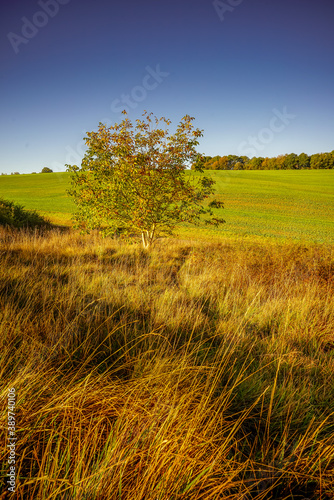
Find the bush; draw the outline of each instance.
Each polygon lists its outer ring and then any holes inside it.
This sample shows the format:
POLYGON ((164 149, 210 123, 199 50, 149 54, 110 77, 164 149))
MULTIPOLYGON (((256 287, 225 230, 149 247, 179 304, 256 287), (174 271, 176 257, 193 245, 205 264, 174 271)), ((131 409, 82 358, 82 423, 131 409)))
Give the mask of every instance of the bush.
POLYGON ((0 198, 0 225, 5 226, 16 228, 24 228, 47 227, 51 226, 50 222, 36 212, 34 211, 29 211, 24 209, 23 206, 14 203, 14 202, 6 200, 0 198))
POLYGON ((53 173, 53 170, 48 167, 44 167, 41 172, 42 173, 53 173))

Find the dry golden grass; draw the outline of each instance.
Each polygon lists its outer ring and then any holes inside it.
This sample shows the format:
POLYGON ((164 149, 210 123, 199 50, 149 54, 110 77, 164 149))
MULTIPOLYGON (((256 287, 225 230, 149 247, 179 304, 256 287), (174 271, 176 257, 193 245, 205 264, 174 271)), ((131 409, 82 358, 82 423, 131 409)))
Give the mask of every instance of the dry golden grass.
MULTIPOLYGON (((331 499, 334 495, 334 390, 332 378, 334 366, 334 256, 330 246, 266 245, 240 241, 212 242, 162 240, 148 253, 137 245, 101 238, 96 234, 83 236, 71 231, 29 232, 0 229, 0 361, 2 409, 1 426, 5 444, 7 421, 6 404, 8 388, 15 387, 17 395, 17 488, 13 498, 28 500, 84 499, 88 500, 257 499, 331 499)), ((5 481, 8 451, 4 445, 1 450, 2 493, 0 499, 10 498, 5 481)))

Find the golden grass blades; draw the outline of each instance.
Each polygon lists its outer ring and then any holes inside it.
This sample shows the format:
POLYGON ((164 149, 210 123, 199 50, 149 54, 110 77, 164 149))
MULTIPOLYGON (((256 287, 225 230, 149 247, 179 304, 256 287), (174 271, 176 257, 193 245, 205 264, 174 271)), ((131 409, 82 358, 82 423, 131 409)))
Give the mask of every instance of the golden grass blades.
MULTIPOLYGON (((114 500, 231 499, 304 498, 330 500, 334 493, 334 389, 332 379, 334 364, 333 323, 334 262, 332 248, 326 245, 272 244, 232 239, 224 241, 162 240, 149 252, 143 252, 137 245, 69 231, 31 232, 0 229, 0 389, 2 408, 0 424, 3 443, 7 442, 7 397, 9 387, 16 389, 16 492, 13 498, 51 500, 65 499, 114 500)), ((9 498, 6 483, 8 451, 4 445, 0 454, 1 499, 9 498)))

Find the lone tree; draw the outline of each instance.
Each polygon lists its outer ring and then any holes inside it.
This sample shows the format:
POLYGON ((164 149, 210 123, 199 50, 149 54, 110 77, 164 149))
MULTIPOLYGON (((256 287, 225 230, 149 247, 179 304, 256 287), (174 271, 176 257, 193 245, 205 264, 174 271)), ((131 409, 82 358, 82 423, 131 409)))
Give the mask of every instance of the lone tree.
POLYGON ((125 119, 119 124, 115 124, 109 128, 100 122, 97 132, 88 132, 84 139, 88 148, 80 166, 72 165, 65 165, 71 174, 71 188, 68 192, 73 197, 78 209, 75 215, 75 226, 84 231, 97 228, 105 235, 120 232, 124 234, 135 232, 141 234, 144 248, 148 248, 158 236, 171 234, 176 225, 182 222, 200 223, 201 215, 207 215, 205 222, 216 226, 226 221, 213 215, 212 207, 219 208, 223 207, 222 202, 214 200, 206 206, 201 203, 214 193, 213 185, 214 181, 204 176, 201 159, 195 148, 198 144, 198 138, 202 136, 202 131, 193 127, 193 118, 187 115, 182 119, 173 135, 169 133, 167 127, 172 122, 164 117, 159 119, 144 111, 142 120, 137 119, 135 128, 124 110, 125 119), (187 170, 194 164, 194 171, 187 170), (164 126, 159 128, 161 121, 164 126))

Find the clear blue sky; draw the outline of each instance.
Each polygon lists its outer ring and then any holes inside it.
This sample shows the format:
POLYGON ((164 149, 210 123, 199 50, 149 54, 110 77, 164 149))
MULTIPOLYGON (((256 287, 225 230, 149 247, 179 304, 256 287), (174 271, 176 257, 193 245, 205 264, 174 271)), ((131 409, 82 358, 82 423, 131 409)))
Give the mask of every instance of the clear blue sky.
POLYGON ((131 119, 140 118, 144 110, 170 118, 175 125, 186 113, 196 118, 195 125, 205 131, 199 149, 205 155, 244 154, 251 156, 274 156, 291 152, 312 154, 334 150, 334 0, 222 0, 215 3, 211 0, 90 0, 8 0, 1 5, 1 93, 2 99, 0 121, 1 155, 0 172, 39 172, 45 165, 56 171, 64 171, 64 163, 80 163, 84 148, 83 138, 86 132, 96 129, 100 121, 111 124, 122 120, 121 109, 128 108, 131 119))

